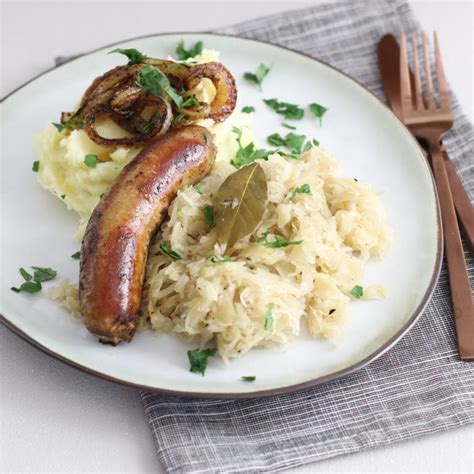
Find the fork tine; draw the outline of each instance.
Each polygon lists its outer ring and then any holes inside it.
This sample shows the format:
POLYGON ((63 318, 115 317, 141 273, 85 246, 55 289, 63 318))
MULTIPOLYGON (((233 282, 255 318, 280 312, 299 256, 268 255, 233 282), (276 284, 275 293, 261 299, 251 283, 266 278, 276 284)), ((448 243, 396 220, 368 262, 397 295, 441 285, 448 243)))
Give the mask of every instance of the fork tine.
POLYGON ((422 35, 424 56, 425 70, 427 85, 427 109, 431 109, 434 108, 433 89, 430 64, 426 33, 425 35, 424 31, 422 35))
POLYGON ((440 102, 440 108, 450 108, 450 103, 449 98, 448 87, 446 79, 442 62, 441 54, 439 46, 438 39, 436 32, 434 32, 435 57, 436 61, 436 72, 438 81, 438 85, 440 102))
POLYGON ((402 33, 400 39, 400 89, 401 97, 402 113, 412 108, 411 88, 410 81, 408 59, 407 51, 406 38, 404 33, 402 33))
POLYGON ((421 92, 421 88, 420 73, 418 56, 417 49, 417 34, 413 32, 412 37, 413 52, 414 60, 414 82, 416 102, 416 106, 418 110, 423 110, 424 108, 423 100, 421 92))

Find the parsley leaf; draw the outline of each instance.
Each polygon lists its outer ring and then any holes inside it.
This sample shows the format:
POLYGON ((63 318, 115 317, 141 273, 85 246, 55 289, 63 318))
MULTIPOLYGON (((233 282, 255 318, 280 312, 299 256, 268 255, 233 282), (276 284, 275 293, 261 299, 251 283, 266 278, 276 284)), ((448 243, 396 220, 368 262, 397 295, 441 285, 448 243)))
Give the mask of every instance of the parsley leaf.
POLYGON ((356 299, 360 299, 363 295, 363 287, 361 286, 356 285, 351 289, 350 294, 356 299))
POLYGON ((209 226, 211 227, 215 225, 214 208, 210 205, 206 205, 202 210, 204 217, 205 223, 209 226))
POLYGON ((295 159, 301 158, 298 155, 308 150, 313 146, 318 146, 315 144, 320 144, 315 140, 309 141, 305 143, 306 139, 306 135, 300 135, 290 132, 284 138, 277 133, 272 134, 267 137, 267 142, 272 145, 277 146, 284 146, 290 149, 291 153, 286 153, 286 155, 290 156, 295 159))
POLYGON ((272 234, 274 238, 271 240, 267 239, 270 234, 268 230, 262 234, 260 238, 258 238, 256 242, 270 248, 278 248, 301 244, 304 240, 294 241, 289 241, 285 239, 285 238, 281 236, 276 234, 272 234))
POLYGON ((165 243, 160 243, 160 248, 163 253, 167 255, 171 258, 175 260, 180 260, 184 257, 178 252, 173 250, 169 244, 165 243))
POLYGON ((190 364, 190 372, 199 373, 204 376, 207 366, 208 362, 208 358, 214 356, 217 352, 217 348, 211 348, 207 349, 199 349, 189 350, 187 353, 190 364))
POLYGON ((299 105, 284 102, 280 102, 274 98, 272 99, 264 99, 263 101, 271 108, 277 113, 283 115, 286 119, 300 120, 304 117, 304 110, 298 106, 299 105))
POLYGON ((193 186, 193 190, 197 193, 201 195, 203 195, 203 192, 201 188, 200 184, 198 184, 193 186))
POLYGON ((33 276, 26 271, 22 266, 19 270, 20 274, 21 274, 25 281, 29 281, 32 280, 33 276))
POLYGON ((211 262, 218 264, 221 263, 231 262, 235 261, 229 256, 227 256, 219 257, 214 255, 211 259, 210 258, 211 262))
POLYGON ((72 257, 70 258, 74 259, 79 260, 80 258, 81 253, 82 252, 78 251, 76 252, 70 256, 72 257))
POLYGON ((97 164, 98 158, 98 156, 93 154, 86 154, 84 160, 84 164, 90 168, 95 168, 97 164))
POLYGON ((248 72, 244 73, 244 78, 251 82, 253 82, 258 85, 260 91, 262 90, 261 86, 263 80, 267 75, 272 67, 268 67, 262 63, 258 66, 256 73, 252 73, 248 72))
POLYGON ((44 268, 45 267, 39 267, 33 266, 31 267, 34 271, 35 269, 33 277, 36 282, 42 282, 49 281, 53 279, 57 276, 57 272, 54 270, 48 267, 44 268))
POLYGON ((62 132, 64 130, 83 129, 84 125, 82 121, 78 119, 74 118, 70 118, 63 123, 53 123, 58 132, 62 132))
POLYGON ((294 202, 296 199, 296 194, 311 194, 311 189, 309 185, 307 184, 303 184, 302 186, 295 188, 291 195, 290 200, 294 202))
POLYGON ((138 64, 142 62, 147 57, 142 53, 135 48, 125 49, 118 48, 109 52, 108 54, 117 53, 125 55, 129 60, 129 64, 133 65, 134 64, 138 64))
POLYGON ((34 161, 32 165, 32 170, 33 172, 37 172, 39 171, 40 161, 34 161))
POLYGON ((185 47, 184 40, 181 40, 178 45, 176 49, 176 53, 179 59, 182 60, 186 60, 188 59, 196 56, 202 54, 203 46, 203 42, 201 41, 196 42, 188 51, 185 47))
POLYGON ((241 145, 242 130, 234 126, 232 130, 237 136, 237 140, 239 148, 236 155, 235 159, 231 160, 231 164, 238 169, 242 167, 250 164, 258 159, 262 159, 267 160, 268 156, 275 152, 261 149, 255 149, 255 143, 250 143, 244 147, 241 145))
POLYGON ((158 96, 164 91, 177 106, 182 107, 183 99, 171 85, 167 77, 156 67, 152 67, 148 64, 137 73, 136 81, 136 85, 145 92, 152 95, 158 96))
POLYGON ((251 114, 249 113, 253 113, 255 112, 255 108, 252 106, 246 106, 242 108, 242 112, 244 113, 251 114))
POLYGON ((270 304, 265 314, 265 318, 264 327, 265 331, 272 331, 273 329, 273 321, 274 323, 273 316, 273 311, 274 305, 270 304))
POLYGON ((285 140, 277 133, 273 133, 275 134, 270 135, 267 137, 267 141, 270 145, 277 146, 285 146, 285 140))
POLYGON ((199 105, 199 103, 193 96, 189 96, 187 99, 182 102, 181 107, 189 107, 199 105))
POLYGON ((256 380, 256 376, 242 376, 241 379, 242 380, 246 382, 252 382, 256 380))
POLYGON ((28 281, 24 283, 18 288, 14 287, 11 287, 11 290, 17 293, 24 292, 32 294, 38 292, 42 289, 42 286, 40 282, 34 281, 28 281))
POLYGON ((316 103, 313 103, 308 106, 311 112, 319 119, 320 125, 322 124, 322 118, 328 109, 325 107, 321 105, 316 103))
POLYGON ((286 123, 282 123, 282 126, 289 129, 294 130, 296 130, 296 127, 286 123))

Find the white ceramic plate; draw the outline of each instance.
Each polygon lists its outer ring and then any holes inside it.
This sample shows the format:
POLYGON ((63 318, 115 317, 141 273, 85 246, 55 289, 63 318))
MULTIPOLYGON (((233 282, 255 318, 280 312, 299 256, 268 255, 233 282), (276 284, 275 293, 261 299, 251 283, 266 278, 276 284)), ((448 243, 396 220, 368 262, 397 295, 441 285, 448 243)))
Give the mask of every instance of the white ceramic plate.
POLYGON ((43 129, 48 120, 58 121, 60 112, 69 109, 95 77, 124 60, 118 56, 105 54, 111 47, 86 55, 45 73, 8 96, 3 103, 3 138, 1 168, 2 256, 0 310, 9 326, 42 349, 69 363, 106 378, 163 392, 200 397, 237 397, 265 395, 293 390, 341 377, 373 360, 390 347, 412 326, 431 296, 438 275, 441 258, 441 238, 436 194, 429 169, 416 143, 396 117, 374 96, 355 81, 331 67, 309 57, 277 46, 250 40, 207 34, 167 34, 130 40, 118 46, 136 48, 153 57, 165 57, 173 53, 179 40, 184 37, 187 44, 203 39, 207 47, 221 51, 221 58, 237 79, 241 105, 253 105, 258 109, 253 122, 262 146, 266 136, 275 131, 282 133, 281 118, 264 105, 261 99, 274 97, 297 104, 320 103, 330 108, 320 129, 309 116, 297 124, 298 131, 320 140, 322 146, 340 157, 345 174, 371 184, 381 195, 395 239, 393 250, 387 260, 369 262, 366 273, 366 283, 383 283, 391 289, 387 300, 351 303, 344 341, 339 346, 327 341, 315 341, 304 335, 286 349, 257 349, 226 367, 218 358, 210 359, 205 378, 190 372, 186 352, 190 347, 172 335, 155 335, 150 332, 138 333, 131 343, 113 347, 103 345, 54 303, 39 296, 12 293, 10 286, 20 283, 19 266, 50 266, 58 270, 58 277, 77 281, 79 264, 69 256, 80 248, 73 238, 78 221, 56 198, 40 188, 31 169, 35 156, 32 134, 43 129), (242 78, 245 71, 254 71, 262 60, 274 67, 265 81, 263 94, 242 78), (242 375, 257 375, 254 384, 240 381, 242 375))

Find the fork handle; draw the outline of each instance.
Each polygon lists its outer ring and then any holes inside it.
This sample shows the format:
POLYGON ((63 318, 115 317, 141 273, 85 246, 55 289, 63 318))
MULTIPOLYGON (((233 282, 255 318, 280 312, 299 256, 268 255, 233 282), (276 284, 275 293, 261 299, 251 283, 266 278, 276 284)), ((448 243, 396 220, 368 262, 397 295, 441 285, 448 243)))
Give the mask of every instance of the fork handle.
POLYGON ((439 143, 430 144, 431 159, 439 197, 443 226, 445 251, 447 262, 453 311, 455 323, 460 359, 465 360, 474 360, 474 316, 472 295, 467 270, 462 244, 445 163, 439 143))
POLYGON ((474 254, 474 211, 469 198, 465 190, 453 164, 449 159, 449 158, 443 146, 443 155, 454 203, 461 227, 470 249, 471 253, 474 254))

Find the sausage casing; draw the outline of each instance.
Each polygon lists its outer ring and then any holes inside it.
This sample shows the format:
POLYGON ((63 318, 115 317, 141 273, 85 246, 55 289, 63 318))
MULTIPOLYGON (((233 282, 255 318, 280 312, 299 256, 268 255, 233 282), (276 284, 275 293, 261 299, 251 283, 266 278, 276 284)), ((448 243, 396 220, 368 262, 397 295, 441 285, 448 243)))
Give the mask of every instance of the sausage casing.
POLYGON ((82 244, 80 268, 79 297, 83 320, 89 331, 98 336, 100 341, 115 344, 124 341, 130 341, 136 329, 149 244, 155 231, 166 218, 169 205, 181 187, 192 184, 202 179, 210 170, 215 159, 216 152, 211 133, 205 128, 198 126, 189 126, 169 133, 155 140, 143 150, 123 169, 110 189, 94 210, 88 223, 82 244))

